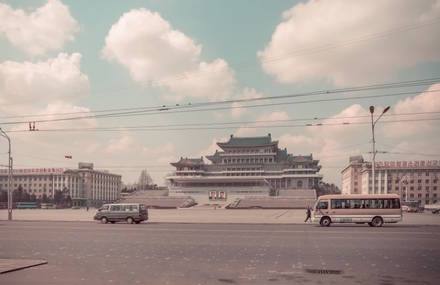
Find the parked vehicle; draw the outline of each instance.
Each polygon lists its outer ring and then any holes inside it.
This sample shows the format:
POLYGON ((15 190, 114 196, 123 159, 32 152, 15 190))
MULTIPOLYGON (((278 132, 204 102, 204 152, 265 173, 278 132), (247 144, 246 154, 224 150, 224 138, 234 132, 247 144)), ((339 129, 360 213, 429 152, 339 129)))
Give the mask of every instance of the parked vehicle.
POLYGON ((319 222, 321 226, 330 226, 331 223, 357 223, 359 224, 366 223, 370 226, 375 227, 380 227, 385 223, 396 223, 402 220, 402 211, 399 196, 394 194, 384 194, 380 195, 324 195, 319 197, 314 207, 312 222, 319 222))
POLYGON ((421 213, 425 210, 419 205, 421 204, 417 201, 402 201, 402 210, 403 210, 410 213, 421 213))
POLYGON ((140 222, 148 220, 148 212, 146 204, 132 203, 119 203, 117 204, 105 204, 100 208, 98 210, 94 217, 94 220, 98 220, 105 224, 106 223, 110 222, 112 223, 124 221, 130 224, 134 223, 139 224, 140 222))
POLYGON ((433 204, 426 204, 424 207, 424 209, 429 210, 434 214, 436 214, 440 212, 440 203, 435 203, 433 204))
POLYGON ((17 209, 36 209, 40 207, 38 205, 37 202, 18 202, 17 205, 17 209))
POLYGON ((40 205, 41 209, 56 209, 56 205, 52 203, 41 203, 40 205))

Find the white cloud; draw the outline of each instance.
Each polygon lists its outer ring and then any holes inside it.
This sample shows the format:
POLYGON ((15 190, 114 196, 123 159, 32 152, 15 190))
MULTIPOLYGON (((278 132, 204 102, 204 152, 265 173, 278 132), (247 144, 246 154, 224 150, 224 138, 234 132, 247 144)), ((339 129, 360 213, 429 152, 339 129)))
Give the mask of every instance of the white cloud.
POLYGON ((105 149, 106 152, 110 154, 114 154, 127 153, 131 151, 135 145, 135 141, 131 135, 125 134, 119 138, 111 139, 105 149))
MULTIPOLYGON (((251 88, 245 87, 241 93, 237 97, 237 99, 245 99, 243 100, 262 98, 263 94, 256 91, 255 89, 251 88)), ((232 105, 231 114, 233 118, 237 118, 242 116, 248 111, 244 108, 239 108, 243 105, 240 103, 233 103, 232 105)))
POLYGON ((207 157, 205 156, 213 155, 216 151, 216 150, 220 151, 221 150, 218 146, 217 143, 219 142, 223 142, 228 140, 226 138, 222 138, 218 139, 217 138, 213 138, 210 145, 205 149, 201 150, 199 155, 207 157))
POLYGON ((87 75, 83 74, 80 69, 81 54, 77 53, 70 55, 61 52, 56 58, 49 59, 46 61, 40 61, 35 63, 29 62, 19 62, 7 61, 0 64, 0 110, 5 113, 16 113, 23 114, 37 112, 46 106, 48 102, 59 101, 64 101, 71 102, 81 96, 89 95, 89 83, 87 75))
POLYGON ((15 46, 23 50, 27 53, 33 55, 38 55, 43 54, 49 50, 60 50, 66 42, 74 40, 74 33, 78 31, 79 27, 77 22, 71 15, 68 7, 57 0, 48 0, 46 4, 29 14, 20 9, 15 10, 6 4, 0 3, 0 34, 4 33, 9 41, 15 46))
POLYGON ((286 112, 282 111, 276 111, 267 114, 263 114, 256 119, 256 125, 259 126, 268 126, 280 124, 281 123, 276 121, 284 121, 289 119, 289 115, 286 112))
POLYGON ((105 45, 102 51, 104 58, 116 61, 128 69, 133 79, 141 84, 164 88, 172 92, 172 96, 166 96, 168 100, 179 101, 185 97, 204 98, 212 101, 226 99, 232 96, 235 86, 234 74, 225 60, 217 59, 209 63, 200 60, 201 46, 192 39, 180 31, 172 28, 171 24, 162 18, 159 13, 142 8, 132 10, 124 14, 111 28, 105 40, 105 45))
POLYGON ((221 59, 217 59, 211 63, 201 62, 199 65, 197 70, 192 72, 186 72, 182 78, 175 78, 175 80, 165 81, 159 83, 160 86, 164 86, 170 89, 175 96, 166 98, 178 101, 182 101, 185 97, 200 98, 207 98, 211 101, 221 101, 229 99, 232 95, 235 87, 235 82, 234 73, 229 67, 227 62, 221 59))
POLYGON ((181 32, 172 28, 170 24, 166 21, 156 12, 152 12, 143 8, 129 11, 121 16, 117 23, 112 26, 105 40, 105 46, 102 52, 105 58, 115 60, 128 68, 134 80, 143 83, 156 80, 162 80, 172 76, 178 75, 197 66, 198 61, 201 50, 201 46, 196 44, 193 40, 181 32))
POLYGON ((354 155, 363 153, 369 150, 370 136, 369 125, 344 125, 341 123, 348 120, 351 122, 360 122, 365 121, 365 118, 338 119, 344 117, 362 116, 370 113, 357 103, 348 107, 336 114, 321 122, 323 126, 313 126, 307 127, 305 134, 289 133, 282 134, 279 139, 280 147, 287 147, 289 153, 296 155, 300 154, 305 155, 312 153, 314 158, 320 160, 320 163, 323 167, 320 173, 324 175, 324 181, 334 183, 340 186, 340 172, 345 164, 346 165, 350 155, 354 155), (338 125, 332 126, 325 126, 327 124, 333 124, 338 122, 338 125))
POLYGON ((148 157, 155 157, 165 155, 169 155, 169 154, 174 152, 175 148, 175 145, 171 143, 165 143, 164 145, 156 146, 158 147, 144 146, 142 149, 142 154, 148 157))
POLYGON ((391 77, 399 70, 423 62, 440 60, 440 41, 438 35, 439 24, 436 20, 440 15, 440 0, 420 1, 403 1, 397 0, 379 1, 322 0, 298 4, 283 13, 283 20, 276 28, 269 43, 264 50, 257 52, 266 73, 273 75, 281 82, 292 83, 320 78, 328 79, 337 85, 346 85, 370 82, 391 77))
MULTIPOLYGON (((409 123, 403 120, 422 120, 437 117, 432 114, 418 114, 420 115, 404 116, 396 116, 389 120, 402 120, 402 122, 384 124, 383 128, 385 136, 393 138, 398 138, 416 136, 420 134, 424 134, 426 138, 440 132, 439 122, 434 120, 430 121, 429 120, 409 123)), ((406 99, 398 101, 394 108, 391 109, 391 112, 397 115, 400 114, 411 113, 436 112, 440 110, 440 102, 439 98, 440 94, 440 83, 432 85, 425 92, 413 97, 407 97, 406 99)))
POLYGON ((240 136, 244 137, 249 136, 253 136, 257 134, 261 128, 257 128, 260 127, 266 126, 268 127, 281 124, 277 121, 289 120, 289 116, 286 112, 282 111, 273 111, 275 112, 268 113, 264 113, 259 116, 255 119, 254 123, 249 125, 250 126, 242 126, 237 129, 234 133, 235 136, 240 136))
POLYGON ((280 148, 286 147, 289 151, 290 153, 294 153, 295 155, 304 154, 308 154, 319 149, 319 145, 318 141, 310 137, 303 135, 285 134, 281 136, 280 135, 279 142, 280 148))

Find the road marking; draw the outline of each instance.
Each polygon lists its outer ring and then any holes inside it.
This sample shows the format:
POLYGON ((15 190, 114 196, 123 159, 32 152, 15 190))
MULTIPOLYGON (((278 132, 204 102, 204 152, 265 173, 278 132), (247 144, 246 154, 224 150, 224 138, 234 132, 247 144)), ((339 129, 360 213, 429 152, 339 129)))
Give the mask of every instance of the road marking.
MULTIPOLYGON (((140 232, 144 231, 169 232, 203 232, 226 233, 258 233, 267 234, 271 233, 284 234, 282 233, 290 234, 299 233, 297 234, 306 233, 317 234, 321 235, 336 234, 346 235, 348 233, 358 235, 381 235, 385 237, 384 235, 409 235, 414 236, 418 235, 423 236, 440 236, 440 232, 425 232, 403 231, 389 231, 385 228, 380 229, 376 229, 373 231, 365 231, 365 229, 360 227, 340 227, 341 231, 321 229, 323 230, 316 230, 313 228, 310 230, 270 230, 248 229, 207 229, 190 227, 192 228, 182 228, 178 229, 174 228, 163 228, 149 227, 147 223, 143 225, 146 227, 138 226, 133 227, 129 225, 116 225, 118 226, 96 224, 96 227, 91 227, 89 223, 86 228, 77 226, 63 228, 63 230, 73 230, 71 231, 83 230, 92 231, 97 232, 109 231, 116 232, 114 231, 131 232, 136 231, 140 232), (352 231, 352 229, 361 229, 361 231, 352 231), (344 229, 350 229, 349 232, 342 230, 344 229)), ((61 225, 45 225, 41 226, 35 225, 28 225, 16 228, 13 224, 6 227, 12 230, 37 230, 41 231, 48 230, 59 230, 61 225)))

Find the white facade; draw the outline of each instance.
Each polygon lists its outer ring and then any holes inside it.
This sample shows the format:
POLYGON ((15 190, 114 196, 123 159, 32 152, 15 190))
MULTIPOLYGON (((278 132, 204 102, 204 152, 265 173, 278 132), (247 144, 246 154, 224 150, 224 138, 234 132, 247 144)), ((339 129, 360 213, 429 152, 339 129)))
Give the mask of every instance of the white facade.
POLYGON ((223 151, 218 151, 213 155, 205 157, 213 163, 207 165, 202 158, 192 159, 183 157, 177 162, 171 164, 176 167, 176 172, 166 178, 169 183, 169 192, 171 196, 179 195, 192 197, 199 203, 211 203, 230 202, 238 198, 249 196, 278 196, 281 192, 287 196, 289 192, 293 195, 295 190, 309 190, 315 194, 315 189, 322 177, 319 173, 320 167, 317 160, 312 159, 312 155, 300 156, 294 156, 287 153, 287 149, 278 149, 278 141, 272 141, 270 134, 264 137, 232 137, 226 142, 217 144, 223 151))
POLYGON ((373 189, 371 163, 366 163, 362 169, 362 194, 388 194, 392 193, 399 194, 403 201, 414 201, 419 203, 422 207, 426 204, 431 204, 439 201, 440 191, 440 161, 435 160, 433 161, 412 161, 392 162, 376 162, 374 191, 373 189))
MULTIPOLYGON (((93 164, 80 163, 78 169, 50 168, 14 169, 13 182, 12 184, 14 192, 20 188, 25 192, 31 195, 35 195, 36 199, 42 199, 44 194, 49 198, 53 198, 55 191, 62 191, 70 196, 74 205, 84 206, 88 203, 91 205, 98 205, 104 203, 111 202, 119 199, 121 188, 121 176, 104 171, 93 170, 93 164)), ((7 190, 8 184, 8 169, 0 169, 0 191, 7 190)))

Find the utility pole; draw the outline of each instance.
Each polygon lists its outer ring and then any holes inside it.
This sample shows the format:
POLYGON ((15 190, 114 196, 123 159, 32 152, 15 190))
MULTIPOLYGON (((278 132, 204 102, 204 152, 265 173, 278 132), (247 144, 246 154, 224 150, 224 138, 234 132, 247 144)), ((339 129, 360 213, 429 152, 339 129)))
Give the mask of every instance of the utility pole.
POLYGON ((373 120, 374 106, 370 106, 369 108, 371 115, 372 136, 372 192, 374 195, 375 191, 375 158, 376 154, 375 145, 375 141, 374 128, 377 122, 390 108, 390 106, 386 107, 378 118, 374 121, 373 120))
POLYGON ((12 219, 12 193, 13 193, 12 189, 13 169, 13 160, 11 156, 11 142, 9 137, 0 127, 0 135, 4 137, 8 140, 9 149, 8 150, 8 157, 9 155, 8 164, 8 220, 11 221, 12 219))

